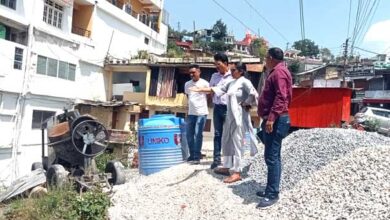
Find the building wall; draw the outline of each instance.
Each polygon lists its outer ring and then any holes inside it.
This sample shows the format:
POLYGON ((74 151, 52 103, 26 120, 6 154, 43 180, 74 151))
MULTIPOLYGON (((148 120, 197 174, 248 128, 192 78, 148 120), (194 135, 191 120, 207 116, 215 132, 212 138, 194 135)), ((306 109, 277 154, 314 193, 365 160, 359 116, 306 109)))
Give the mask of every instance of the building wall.
POLYGON ((116 72, 114 73, 113 74, 113 84, 122 83, 130 83, 131 79, 133 81, 139 81, 139 85, 140 91, 141 92, 145 93, 146 89, 146 74, 144 73, 138 73, 134 72, 130 73, 122 72, 116 72))
POLYGON ((79 111, 80 115, 85 115, 87 114, 92 116, 97 119, 98 122, 102 123, 105 127, 107 129, 111 129, 112 127, 113 121, 112 123, 113 117, 113 107, 97 106, 83 105, 79 105, 75 107, 79 111))
POLYGON ((13 164, 12 157, 12 148, 0 148, 0 189, 5 186, 7 186, 11 184, 11 182, 13 175, 13 169, 12 169, 14 162, 13 164))
MULTIPOLYGON (((18 156, 8 159, 12 150, 5 152, 0 147, 0 167, 7 167, 9 163, 17 168, 9 172, 19 176, 29 172, 32 163, 41 160, 41 135, 40 130, 32 129, 32 114, 34 110, 52 111, 58 113, 62 113, 63 108, 71 109, 71 103, 78 99, 87 100, 104 101, 110 98, 107 94, 110 79, 106 77, 103 70, 104 58, 108 55, 118 58, 129 58, 137 54, 138 50, 147 50, 152 53, 161 54, 166 51, 168 27, 161 23, 159 33, 124 12, 106 1, 82 0, 90 6, 80 6, 79 9, 84 11, 76 12, 75 16, 86 26, 91 29, 91 38, 80 36, 72 33, 73 6, 64 4, 64 9, 61 29, 50 25, 43 21, 44 0, 17 0, 16 10, 0 7, 1 16, 26 29, 28 25, 31 25, 29 48, 9 41, 0 40, 0 67, 0 91, 7 91, 7 105, 14 102, 15 97, 23 90, 22 85, 24 85, 25 104, 21 107, 23 111, 21 124, 16 125, 20 133, 16 137, 20 143, 14 147, 18 156), (76 65, 75 77, 74 81, 43 75, 37 73, 37 62, 39 55, 76 65), (13 70, 15 47, 24 48, 23 65, 30 64, 27 68, 23 66, 22 70, 13 70), (145 37, 149 39, 149 44, 145 44, 145 37), (31 49, 31 54, 26 53, 31 49)), ((10 134, 14 132, 13 115, 4 114, 5 110, 0 108, 0 117, 1 121, 0 130, 5 134, 10 134)), ((0 176, 0 181, 10 175, 2 172, 0 176)), ((1 138, 5 145, 11 141, 6 138, 1 138)), ((53 0, 61 5, 62 1, 53 0)))
MULTIPOLYGON (((18 147, 9 148, 0 148, 0 169, 7 168, 7 172, 0 172, 0 185, 3 181, 7 186, 13 178, 28 174, 30 171, 32 163, 41 161, 41 129, 32 129, 33 110, 52 111, 58 114, 63 112, 63 108, 71 108, 71 103, 69 100, 59 99, 42 96, 28 95, 25 101, 25 107, 22 116, 22 121, 21 128, 16 132, 12 131, 11 138, 17 138, 19 141, 18 147), (13 150, 17 156, 12 158, 12 154, 13 150)), ((9 101, 3 103, 3 109, 5 108, 12 109, 16 100, 15 95, 9 96, 9 101), (4 103, 8 103, 8 107, 4 107, 4 103)), ((0 128, 5 129, 6 128, 2 122, 0 128)), ((9 127, 13 126, 13 124, 9 123, 9 127)), ((8 132, 11 132, 8 128, 8 132)))
POLYGON ((132 55, 136 55, 139 50, 147 50, 153 53, 160 54, 164 53, 166 51, 168 30, 167 26, 163 24, 160 24, 160 30, 159 34, 132 16, 104 0, 97 5, 93 28, 93 39, 97 42, 106 42, 105 47, 97 48, 100 53, 107 53, 109 50, 109 54, 116 58, 121 58, 129 59, 132 55), (145 44, 145 38, 149 38, 149 44, 145 44))
POLYGON ((0 141, 0 148, 9 148, 13 145, 12 144, 14 133, 16 114, 17 103, 18 95, 14 93, 6 93, 0 92, 0 132, 1 136, 0 141))
POLYGON ((0 39, 0 57, 1 55, 0 64, 1 68, 0 69, 0 91, 5 91, 14 92, 18 93, 22 91, 22 85, 24 73, 26 62, 26 46, 6 40, 0 39), (15 47, 23 49, 23 62, 22 69, 14 69, 14 65, 15 47))

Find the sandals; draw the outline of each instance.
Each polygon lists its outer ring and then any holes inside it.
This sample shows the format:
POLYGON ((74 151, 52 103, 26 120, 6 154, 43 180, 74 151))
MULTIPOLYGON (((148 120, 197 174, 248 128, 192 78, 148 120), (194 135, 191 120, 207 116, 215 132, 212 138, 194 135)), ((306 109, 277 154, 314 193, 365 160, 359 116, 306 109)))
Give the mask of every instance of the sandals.
POLYGON ((242 180, 240 173, 233 173, 233 174, 226 178, 225 178, 223 182, 226 183, 232 183, 242 180))
POLYGON ((214 171, 214 173, 221 175, 228 176, 230 175, 229 169, 227 168, 215 168, 214 171))

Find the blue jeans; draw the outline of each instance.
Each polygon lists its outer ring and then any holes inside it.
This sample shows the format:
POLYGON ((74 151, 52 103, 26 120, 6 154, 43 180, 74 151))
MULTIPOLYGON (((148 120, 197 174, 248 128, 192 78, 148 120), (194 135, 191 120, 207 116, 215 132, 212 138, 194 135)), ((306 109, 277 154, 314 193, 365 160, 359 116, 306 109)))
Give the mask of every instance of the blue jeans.
POLYGON ((265 129, 266 120, 263 121, 261 126, 262 128, 263 144, 264 142, 265 148, 264 155, 266 164, 268 169, 267 180, 267 185, 265 191, 265 193, 268 197, 273 198, 278 196, 281 176, 281 149, 282 139, 286 137, 288 133, 290 126, 290 119, 288 115, 282 115, 276 119, 273 125, 273 130, 271 133, 267 133, 265 129))
POLYGON ((214 163, 221 163, 221 142, 223 130, 223 125, 225 121, 227 110, 227 106, 225 105, 219 105, 215 104, 214 106, 213 113, 214 133, 214 146, 213 157, 214 163))
POLYGON ((203 131, 205 124, 207 116, 205 115, 198 116, 196 115, 188 115, 187 120, 187 125, 186 129, 187 136, 187 140, 190 153, 190 158, 189 156, 188 160, 197 160, 199 161, 201 157, 201 151, 203 139, 203 131))

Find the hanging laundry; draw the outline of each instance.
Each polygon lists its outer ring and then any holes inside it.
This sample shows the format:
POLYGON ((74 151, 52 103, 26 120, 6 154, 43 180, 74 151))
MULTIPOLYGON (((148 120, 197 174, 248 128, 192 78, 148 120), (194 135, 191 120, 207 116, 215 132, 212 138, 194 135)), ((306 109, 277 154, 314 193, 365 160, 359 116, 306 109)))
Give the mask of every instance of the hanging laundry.
POLYGON ((173 96, 174 82, 175 72, 175 68, 169 67, 160 67, 157 86, 157 91, 156 93, 158 97, 162 97, 169 98, 173 96))

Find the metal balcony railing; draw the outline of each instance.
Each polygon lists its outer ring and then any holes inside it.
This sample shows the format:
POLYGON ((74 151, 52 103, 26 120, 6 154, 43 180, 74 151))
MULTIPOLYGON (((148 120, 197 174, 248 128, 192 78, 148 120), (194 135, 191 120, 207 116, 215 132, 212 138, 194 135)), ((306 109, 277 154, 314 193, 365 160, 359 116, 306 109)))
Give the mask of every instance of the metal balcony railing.
POLYGON ((91 34, 91 31, 89 30, 84 29, 76 26, 72 26, 72 33, 82 36, 90 38, 91 34))

